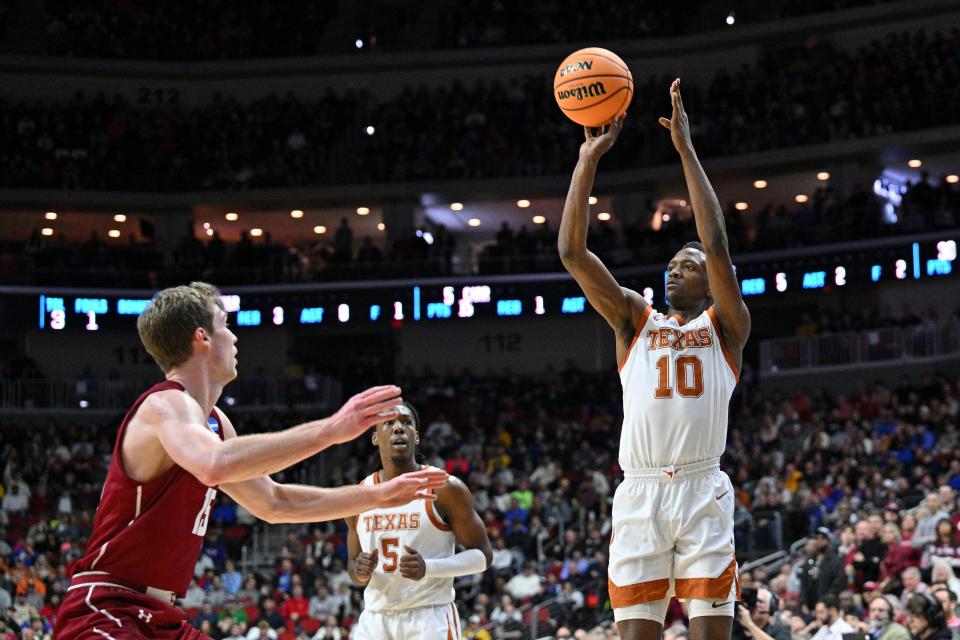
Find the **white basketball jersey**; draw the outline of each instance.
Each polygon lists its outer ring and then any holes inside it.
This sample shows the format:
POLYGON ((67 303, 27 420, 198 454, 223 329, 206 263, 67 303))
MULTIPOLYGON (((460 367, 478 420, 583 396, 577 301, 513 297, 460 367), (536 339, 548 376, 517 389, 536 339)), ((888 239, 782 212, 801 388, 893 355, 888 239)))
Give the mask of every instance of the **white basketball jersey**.
MULTIPOLYGON (((425 577, 418 581, 405 578, 399 573, 399 559, 405 554, 404 545, 417 550, 424 559, 434 559, 454 556, 456 539, 450 528, 437 513, 434 502, 418 499, 399 507, 369 510, 357 516, 357 530, 362 551, 368 553, 379 550, 379 562, 364 592, 365 608, 374 611, 393 611, 448 604, 455 601, 454 578, 437 578, 425 577)), ((366 478, 362 484, 375 484, 379 482, 379 471, 366 478)))
POLYGON ((619 462, 624 470, 679 465, 720 457, 725 450, 729 401, 737 382, 738 372, 723 342, 719 323, 712 307, 692 321, 685 323, 676 315, 668 317, 647 306, 625 360, 619 369, 623 390, 624 416, 620 445, 619 462))

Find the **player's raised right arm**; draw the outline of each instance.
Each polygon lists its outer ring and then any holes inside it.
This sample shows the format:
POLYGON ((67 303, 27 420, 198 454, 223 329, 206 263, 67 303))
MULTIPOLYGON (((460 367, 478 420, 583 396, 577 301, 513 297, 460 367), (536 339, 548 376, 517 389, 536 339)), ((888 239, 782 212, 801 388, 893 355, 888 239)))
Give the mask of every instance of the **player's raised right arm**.
POLYGON ((638 319, 647 305, 643 297, 631 290, 621 287, 599 258, 587 248, 587 236, 589 225, 589 199, 600 157, 610 149, 618 136, 625 116, 621 116, 610 125, 605 133, 594 135, 589 128, 585 128, 585 140, 580 149, 579 160, 574 170, 564 207, 558 241, 559 253, 564 266, 581 287, 591 305, 611 326, 616 332, 626 331, 632 337, 638 319))
POLYGON ((310 422, 276 433, 248 435, 222 441, 207 428, 207 419, 198 403, 186 394, 178 391, 161 392, 150 395, 137 412, 137 418, 153 427, 164 449, 171 459, 208 486, 239 482, 272 474, 312 456, 330 446, 351 440, 375 424, 396 415, 395 407, 402 401, 398 387, 386 386, 373 388, 351 398, 337 413, 328 418, 310 422))

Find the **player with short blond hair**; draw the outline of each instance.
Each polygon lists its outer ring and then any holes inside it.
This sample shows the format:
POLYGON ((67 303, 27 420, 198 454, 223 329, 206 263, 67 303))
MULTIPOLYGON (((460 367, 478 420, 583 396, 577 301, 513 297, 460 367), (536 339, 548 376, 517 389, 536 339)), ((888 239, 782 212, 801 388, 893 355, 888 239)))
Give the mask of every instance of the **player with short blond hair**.
POLYGON ((268 476, 306 459, 332 445, 349 441, 376 423, 395 417, 402 401, 398 387, 376 387, 353 397, 332 417, 308 422, 278 433, 238 436, 230 419, 215 405, 224 387, 237 376, 237 337, 230 331, 217 288, 203 282, 159 291, 137 322, 143 344, 161 367, 166 378, 138 397, 121 424, 85 555, 75 565, 53 634, 59 640, 210 639, 189 625, 182 610, 173 606, 177 597, 183 597, 191 580, 218 491, 224 491, 254 515, 269 522, 311 522, 341 518, 371 508, 405 504, 415 498, 432 501, 432 489, 446 484, 447 474, 438 470, 417 471, 375 486, 355 486, 331 489, 276 483, 268 476))

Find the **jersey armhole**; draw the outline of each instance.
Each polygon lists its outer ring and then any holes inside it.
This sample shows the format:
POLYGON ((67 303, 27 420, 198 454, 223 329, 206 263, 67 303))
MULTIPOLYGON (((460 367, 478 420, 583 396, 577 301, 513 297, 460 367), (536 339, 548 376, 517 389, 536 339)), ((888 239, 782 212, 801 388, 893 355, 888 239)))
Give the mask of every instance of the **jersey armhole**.
POLYGON ((636 329, 634 337, 622 362, 618 366, 618 373, 621 373, 627 362, 632 351, 649 319, 653 312, 653 307, 648 304, 642 313, 640 320, 636 329))
MULTIPOLYGON (((442 519, 436 507, 436 500, 428 500, 424 499, 427 504, 425 504, 425 509, 431 523, 439 530, 443 532, 447 532, 451 531, 451 527, 442 519)), ((431 489, 427 491, 432 494, 435 492, 431 489)))
POLYGON ((712 305, 707 310, 707 314, 710 320, 713 325, 724 357, 734 376, 736 381, 739 382, 739 371, 732 358, 729 352, 723 336, 722 328, 712 305))
MULTIPOLYGON (((437 509, 436 500, 428 500, 424 499, 425 504, 424 507, 430 521, 438 530, 445 532, 451 531, 451 528, 440 515, 437 509)), ((435 469, 437 468, 430 465, 422 465, 421 469, 435 469)), ((435 493, 433 489, 429 489, 428 493, 433 494, 435 493)))

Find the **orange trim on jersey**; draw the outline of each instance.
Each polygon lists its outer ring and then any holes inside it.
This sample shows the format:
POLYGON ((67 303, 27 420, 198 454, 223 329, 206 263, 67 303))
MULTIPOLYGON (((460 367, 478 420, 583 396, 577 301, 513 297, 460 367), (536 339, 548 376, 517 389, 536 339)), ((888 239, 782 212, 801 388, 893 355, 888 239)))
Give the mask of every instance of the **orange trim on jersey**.
POLYGON ((677 598, 690 599, 723 599, 729 595, 732 584, 736 578, 736 560, 732 559, 724 571, 717 578, 701 578, 675 579, 675 593, 677 598))
POLYGON ((721 347, 722 352, 737 381, 739 381, 739 371, 730 354, 723 336, 722 329, 713 307, 713 305, 707 309, 707 313, 715 329, 716 334, 721 347))
POLYGON ((618 373, 620 373, 626 364, 630 354, 639 338, 643 329, 648 321, 649 317, 653 312, 653 309, 651 305, 647 305, 643 312, 634 336, 626 355, 623 360, 618 366, 618 373))
POLYGON ((450 604, 452 612, 451 613, 456 636, 456 640, 459 640, 461 637, 461 633, 459 619, 457 611, 454 602, 450 604))
POLYGON ((373 474, 373 484, 378 484, 380 483, 379 472, 380 471, 378 471, 373 474))
POLYGON ((622 608, 644 603, 664 599, 667 595, 670 582, 668 578, 643 582, 621 587, 608 578, 608 589, 613 609, 622 608))
MULTIPOLYGON (((446 523, 445 523, 436 510, 436 501, 425 501, 429 503, 424 505, 429 519, 436 528, 441 531, 447 532, 451 531, 451 527, 446 523)), ((429 489, 428 493, 433 494, 433 489, 429 489)))
POLYGON ((682 318, 679 314, 675 313, 668 317, 673 318, 675 318, 678 322, 679 326, 683 326, 688 322, 682 318))
POLYGON ((453 635, 452 633, 450 620, 448 616, 445 616, 447 623, 447 636, 446 640, 455 640, 453 635))

